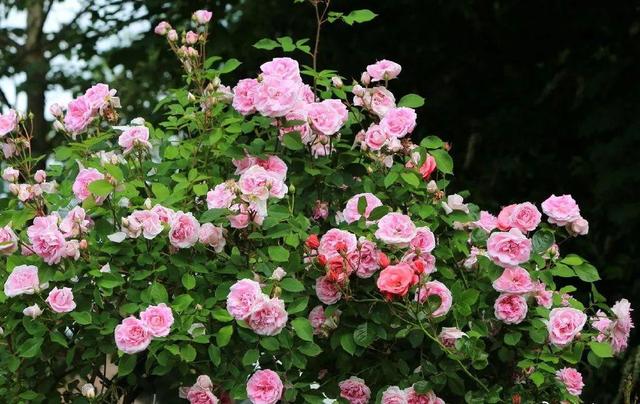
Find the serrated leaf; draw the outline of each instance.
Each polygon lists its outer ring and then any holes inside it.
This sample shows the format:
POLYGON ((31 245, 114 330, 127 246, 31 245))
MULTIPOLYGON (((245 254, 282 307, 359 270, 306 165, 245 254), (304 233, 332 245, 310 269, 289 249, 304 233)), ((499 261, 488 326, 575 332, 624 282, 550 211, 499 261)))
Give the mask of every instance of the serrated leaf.
POLYGON ((280 282, 280 286, 285 290, 289 292, 301 292, 305 290, 303 283, 296 279, 292 278, 285 278, 280 282))
POLYGON ((434 158, 436 162, 437 168, 440 171, 446 174, 453 174, 453 161, 449 153, 442 149, 436 149, 429 152, 434 158))
POLYGON ((407 94, 400 99, 397 105, 398 107, 402 107, 417 108, 423 106, 424 104, 425 99, 422 97, 416 94, 407 94))
POLYGON ((275 262, 288 262, 289 258, 289 251, 284 248, 285 247, 279 246, 269 246, 268 249, 268 253, 271 260, 275 262))
POLYGON ((266 38, 263 38, 258 41, 254 44, 253 45, 254 48, 268 50, 272 50, 276 48, 280 47, 280 44, 274 40, 266 38))
POLYGON ((305 341, 313 341, 313 329, 308 319, 300 317, 295 319, 291 322, 292 326, 298 337, 305 341))
POLYGON ((609 358, 613 357, 614 352, 612 347, 609 343, 603 342, 592 341, 588 344, 591 350, 594 354, 600 358, 609 358))
POLYGON ((111 183, 104 179, 96 180, 89 183, 87 187, 90 192, 94 195, 102 197, 106 197, 108 195, 112 192, 114 188, 111 183))
POLYGON ((347 333, 342 335, 340 339, 340 343, 342 347, 345 351, 351 355, 355 355, 354 354, 356 350, 356 345, 354 341, 353 335, 351 333, 347 333))

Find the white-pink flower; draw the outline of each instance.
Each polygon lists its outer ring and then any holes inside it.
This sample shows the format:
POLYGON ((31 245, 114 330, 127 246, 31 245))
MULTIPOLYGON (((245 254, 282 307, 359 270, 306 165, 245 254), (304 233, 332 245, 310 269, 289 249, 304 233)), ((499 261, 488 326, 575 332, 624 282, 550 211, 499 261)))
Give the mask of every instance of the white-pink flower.
POLYGON ((64 313, 72 311, 76 308, 76 304, 74 300, 74 296, 72 291, 69 287, 64 287, 60 289, 55 286, 50 292, 46 300, 46 301, 54 312, 59 313, 64 313))
POLYGON ((372 82, 379 81, 384 81, 394 79, 400 74, 402 67, 397 63, 389 60, 383 59, 371 65, 367 66, 366 71, 370 77, 372 82))
POLYGON ((159 305, 153 306, 148 306, 145 310, 140 313, 140 319, 149 331, 150 334, 154 337, 164 337, 168 335, 171 327, 174 322, 173 314, 171 308, 161 302, 159 305))
POLYGON ((226 241, 224 235, 224 229, 216 226, 210 223, 205 223, 200 227, 199 234, 199 239, 200 243, 211 246, 215 252, 219 253, 223 251, 226 241))
POLYGON ((549 340, 551 344, 561 347, 565 346, 573 341, 576 336, 583 328, 588 317, 581 311, 567 306, 562 308, 555 308, 551 310, 547 323, 547 327, 549 335, 549 340))
POLYGON ((249 279, 242 279, 231 286, 230 291, 228 295, 226 304, 227 310, 232 316, 238 320, 243 320, 247 319, 253 310, 254 306, 258 304, 261 301, 266 299, 266 297, 262 292, 259 283, 249 279))
POLYGON ((521 267, 509 267, 505 268, 501 276, 494 281, 492 285, 495 290, 502 293, 521 294, 532 292, 534 289, 534 285, 528 272, 528 271, 521 267))
POLYGON ((5 114, 0 114, 0 138, 12 132, 17 128, 18 122, 18 116, 15 110, 11 109, 5 114))
POLYGON ((413 109, 406 107, 399 107, 388 110, 380 122, 380 126, 382 129, 389 137, 402 138, 408 134, 412 133, 415 128, 417 116, 413 109))
POLYGON ((279 334, 286 325, 288 318, 288 314, 285 308, 284 301, 275 297, 273 298, 260 299, 254 306, 246 322, 257 335, 273 336, 279 334))
POLYGON ((115 329, 114 333, 116 345, 122 352, 129 354, 134 354, 142 351, 146 349, 150 343, 153 337, 150 331, 146 326, 143 321, 131 316, 124 319, 115 329))
POLYGON ((47 285, 41 285, 38 276, 38 268, 32 265, 19 265, 14 268, 6 279, 4 286, 4 294, 8 297, 13 297, 25 294, 33 294, 46 287, 47 285))
POLYGON ((123 153, 127 154, 134 150, 134 148, 138 147, 144 150, 148 150, 151 149, 151 145, 149 142, 149 129, 145 126, 134 126, 127 129, 120 135, 118 139, 118 143, 123 149, 123 153))
MULTIPOLYGON (((88 198, 91 194, 88 188, 89 184, 97 180, 105 179, 104 175, 94 168, 81 168, 72 186, 72 189, 76 198, 80 201, 83 201, 88 198)), ((96 202, 103 199, 102 197, 97 197, 96 202)))
POLYGON ((407 246, 416 235, 417 231, 416 227, 409 216, 395 212, 391 212, 381 218, 378 223, 378 229, 375 233, 376 238, 387 244, 402 247, 407 246))
POLYGON ((279 79, 288 80, 302 84, 302 80, 300 76, 299 66, 298 62, 293 59, 286 57, 277 57, 268 62, 263 63, 260 67, 263 77, 274 77, 279 79))
POLYGON ((347 231, 333 228, 326 232, 320 239, 320 244, 318 248, 318 253, 325 256, 328 259, 339 256, 341 252, 348 254, 355 251, 357 247, 357 239, 355 235, 347 231))
POLYGON ((549 217, 548 222, 559 226, 563 226, 576 220, 580 217, 580 209, 576 202, 571 195, 566 194, 561 196, 552 195, 541 204, 543 212, 549 217))
POLYGON ((324 135, 329 136, 333 135, 339 131, 348 119, 348 112, 346 107, 340 100, 329 99, 313 103, 308 106, 307 114, 311 127, 316 131, 324 135))
POLYGON ((171 224, 169 235, 170 242, 174 247, 183 248, 188 248, 197 243, 199 235, 199 230, 200 226, 199 222, 195 219, 191 213, 184 213, 180 211, 175 213, 175 215, 171 224))

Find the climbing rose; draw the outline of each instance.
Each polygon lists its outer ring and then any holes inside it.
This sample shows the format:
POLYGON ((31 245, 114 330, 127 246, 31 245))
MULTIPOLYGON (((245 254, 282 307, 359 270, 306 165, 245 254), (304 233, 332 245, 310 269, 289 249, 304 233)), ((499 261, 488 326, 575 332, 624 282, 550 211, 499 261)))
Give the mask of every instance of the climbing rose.
POLYGON ((377 207, 382 206, 380 199, 373 194, 369 193, 361 193, 353 196, 347 203, 343 212, 343 216, 346 222, 350 224, 360 219, 361 215, 358 207, 360 199, 364 197, 366 204, 363 215, 367 219, 373 210, 377 207))
POLYGON ((151 145, 149 142, 149 129, 144 126, 133 126, 124 131, 118 138, 118 144, 124 149, 123 151, 124 155, 129 153, 137 146, 141 147, 145 149, 151 149, 151 145))
POLYGON ((396 296, 404 296, 408 293, 409 289, 416 281, 413 269, 407 263, 401 263, 388 266, 380 272, 378 279, 376 283, 379 290, 389 298, 396 296))
POLYGON ((113 89, 109 89, 108 85, 102 83, 98 83, 86 90, 84 96, 90 105, 94 112, 100 111, 109 104, 109 101, 111 97, 115 96, 117 90, 113 89))
POLYGON ((415 390, 413 386, 404 390, 407 395, 407 404, 445 404, 443 400, 436 396, 434 392, 430 391, 424 394, 418 394, 415 390))
POLYGON ((5 114, 0 114, 0 137, 3 137, 9 133, 13 132, 16 128, 18 124, 18 116, 15 110, 11 109, 5 114))
POLYGON ((574 368, 565 367, 559 370, 555 373, 557 380, 563 383, 569 393, 574 396, 578 396, 582 393, 582 389, 584 385, 581 373, 574 368))
POLYGON ((46 300, 54 312, 59 313, 64 313, 72 311, 76 308, 76 304, 74 301, 74 297, 71 289, 67 287, 64 287, 61 289, 54 287, 50 292, 46 300))
POLYGON ((431 314, 434 317, 439 317, 447 314, 451 307, 452 303, 452 295, 449 289, 442 283, 438 281, 431 281, 425 283, 416 294, 416 301, 423 303, 428 302, 429 296, 438 296, 440 299, 440 304, 438 308, 434 310, 431 314))
POLYGON ((238 81, 237 85, 233 89, 233 98, 232 105, 234 109, 243 115, 253 114, 256 110, 255 105, 255 93, 260 83, 254 79, 243 79, 238 81))
POLYGON ((380 81, 390 80, 396 78, 400 74, 401 70, 401 66, 395 62, 383 59, 373 64, 367 66, 366 70, 368 74, 373 82, 380 81))
POLYGON ((241 279, 231 286, 230 291, 227 297, 227 310, 232 316, 238 320, 246 320, 252 312, 254 307, 260 302, 265 299, 264 295, 261 290, 259 283, 249 279, 241 279))
POLYGON ((456 327, 443 327, 438 337, 444 346, 451 348, 455 347, 455 342, 459 339, 468 335, 456 327))
MULTIPOLYGON (((72 187, 74 194, 79 201, 83 201, 88 198, 91 194, 87 186, 94 181, 104 179, 104 175, 94 168, 82 168, 77 175, 72 187)), ((96 202, 101 201, 105 198, 102 197, 96 197, 96 202)))
POLYGON ((421 253, 429 253, 435 248, 436 244, 435 237, 432 231, 427 227, 420 227, 416 229, 416 234, 410 242, 410 246, 413 250, 418 251, 421 253))
POLYGON ((260 299, 254 306, 252 311, 247 320, 247 323, 255 333, 259 335, 272 336, 279 334, 286 325, 288 318, 284 303, 280 298, 272 298, 270 299, 260 299))
POLYGON ((299 69, 299 65, 296 60, 286 57, 275 57, 271 61, 263 63, 260 68, 264 77, 273 77, 285 80, 289 80, 300 83, 302 82, 299 69))
POLYGON ((275 404, 281 399, 283 391, 283 384, 277 373, 268 369, 256 371, 249 379, 246 387, 248 399, 254 404, 275 404))
POLYGON ((224 230, 222 227, 218 227, 210 223, 205 223, 200 227, 199 234, 199 241, 203 244, 213 247, 215 252, 219 253, 223 251, 226 241, 224 237, 224 230))
POLYGON ((191 213, 176 212, 170 227, 169 236, 170 243, 174 246, 180 248, 188 248, 194 245, 198 241, 200 225, 191 213))
POLYGON ((54 215, 35 217, 32 225, 26 230, 31 244, 31 249, 47 263, 51 265, 59 263, 65 252, 65 240, 57 225, 58 217, 54 215))
POLYGON ((118 348, 125 353, 130 354, 134 354, 142 351, 146 349, 152 340, 152 335, 145 325, 143 321, 139 320, 133 316, 124 319, 115 329, 115 340, 118 348))
POLYGON ((389 386, 383 393, 381 400, 381 404, 408 404, 406 392, 397 386, 389 386))
POLYGON ((613 321, 611 334, 612 340, 612 346, 615 353, 619 353, 627 348, 630 332, 634 325, 631 316, 631 309, 629 301, 626 299, 622 299, 617 301, 612 308, 612 312, 616 315, 616 319, 613 321))
POLYGON ((86 96, 80 96, 69 103, 67 107, 67 111, 64 119, 64 123, 67 130, 75 134, 79 134, 85 130, 94 118, 94 111, 90 101, 86 96))
POLYGON ((560 347, 564 346, 572 342, 575 337, 582 329, 586 323, 587 317, 584 313, 577 309, 567 307, 557 308, 551 310, 547 323, 547 327, 549 335, 549 342, 560 347))
POLYGON ((351 404, 366 404, 370 401, 371 392, 368 386, 366 385, 364 380, 354 376, 352 376, 348 379, 344 380, 339 383, 340 392, 340 396, 345 399, 351 404))
POLYGON ((329 259, 336 256, 339 256, 341 251, 348 254, 356 250, 357 246, 357 240, 355 235, 347 231, 336 229, 330 229, 321 237, 318 249, 318 253, 329 259))
POLYGON ((380 121, 380 127, 391 137, 402 138, 408 134, 412 133, 416 125, 416 113, 412 108, 404 107, 390 109, 380 121))
POLYGON ((293 109, 300 100, 301 94, 300 84, 295 81, 283 79, 273 76, 266 76, 256 87, 253 97, 256 110, 265 116, 272 117, 280 117, 284 116, 293 109))
POLYGON ((542 203, 542 210, 549 217, 548 222, 559 226, 563 226, 574 221, 580 217, 580 210, 576 202, 570 194, 560 196, 552 195, 542 203))
POLYGON ((505 267, 518 265, 529 260, 531 252, 532 244, 531 240, 526 238, 519 229, 514 228, 506 232, 496 232, 491 234, 487 242, 487 247, 488 255, 496 265, 505 267))
POLYGON ((5 225, 4 227, 0 227, 0 255, 10 255, 17 250, 18 244, 18 239, 16 235, 9 225, 5 225))
POLYGON ((209 191, 207 194, 207 205, 209 209, 220 208, 230 208, 236 196, 233 187, 232 183, 225 183, 227 182, 216 185, 214 189, 209 191))
POLYGON ((494 305, 494 311, 496 318, 507 324, 518 324, 523 321, 527 314, 528 308, 525 298, 520 295, 510 294, 501 294, 496 301, 494 305))
POLYGON ((24 294, 34 294, 47 285, 40 285, 38 274, 38 268, 32 265, 19 265, 14 268, 7 278, 4 285, 4 294, 8 297, 13 297, 24 294))
POLYGON ((406 246, 413 240, 417 233, 416 227, 409 216, 399 213, 393 212, 387 214, 380 219, 378 223, 378 229, 375 233, 376 238, 387 244, 402 247, 406 246))
POLYGON ((213 12, 206 10, 198 10, 193 13, 192 19, 197 23, 202 25, 207 23, 211 20, 213 12))
POLYGON ((161 302, 158 306, 148 306, 145 310, 140 313, 140 318, 153 337, 163 337, 167 336, 174 321, 174 319, 171 308, 161 302))
POLYGON ((316 279, 316 294, 319 300, 323 303, 329 305, 334 304, 340 300, 342 296, 342 294, 337 284, 328 280, 326 276, 323 276, 316 279))
POLYGON ((324 135, 329 136, 333 135, 338 132, 347 120, 348 114, 346 106, 340 100, 324 100, 324 101, 312 103, 308 107, 308 118, 312 128, 324 135))
POLYGON ((520 267, 506 267, 503 272, 502 275, 493 282, 493 287, 496 291, 504 293, 519 294, 529 293, 535 288, 528 271, 520 267))
POLYGON ((480 218, 476 221, 472 222, 472 228, 479 228, 483 230, 488 233, 494 230, 497 226, 497 218, 493 215, 486 211, 480 211, 480 218))
POLYGON ((166 35, 169 30, 171 29, 171 25, 168 22, 164 21, 160 21, 154 29, 154 33, 155 33, 162 36, 166 35))

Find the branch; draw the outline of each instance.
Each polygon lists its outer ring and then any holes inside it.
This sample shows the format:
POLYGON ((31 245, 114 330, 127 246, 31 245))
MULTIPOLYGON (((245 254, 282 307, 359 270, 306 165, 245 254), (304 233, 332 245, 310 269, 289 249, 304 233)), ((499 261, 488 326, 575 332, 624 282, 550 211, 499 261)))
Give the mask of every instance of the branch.
POLYGON ((0 87, 0 98, 2 99, 3 103, 5 103, 9 108, 13 109, 13 105, 11 103, 8 99, 6 95, 2 90, 0 87))

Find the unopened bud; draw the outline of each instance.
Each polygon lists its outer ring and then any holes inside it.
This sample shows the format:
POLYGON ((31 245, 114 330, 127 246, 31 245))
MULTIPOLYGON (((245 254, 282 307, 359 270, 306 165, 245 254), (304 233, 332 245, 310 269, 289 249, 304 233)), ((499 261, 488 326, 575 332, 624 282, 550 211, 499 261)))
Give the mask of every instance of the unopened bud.
POLYGON ((430 193, 434 193, 438 191, 438 187, 435 181, 433 180, 432 180, 427 183, 427 191, 430 193))
POLYGON ((86 239, 82 239, 79 243, 79 248, 85 250, 83 249, 87 249, 88 245, 88 241, 86 239))
POLYGON ((343 87, 343 82, 341 78, 337 76, 333 76, 331 79, 333 86, 339 89, 343 87))
POLYGON ((363 72, 361 76, 361 80, 360 80, 363 85, 368 86, 370 83, 371 79, 370 75, 366 72, 363 72))
POLYGON ((54 117, 58 118, 62 117, 63 113, 63 109, 62 108, 59 104, 55 103, 49 107, 49 111, 54 117))
POLYGON ((62 122, 55 120, 53 126, 55 131, 60 132, 65 132, 66 130, 62 122))
POLYGON ((81 391, 82 396, 86 398, 95 398, 96 394, 95 388, 92 384, 88 383, 87 383, 82 386, 81 391))
POLYGON ((282 267, 277 267, 273 272, 271 276, 271 279, 278 281, 282 280, 285 277, 287 273, 282 267))
POLYGON ((174 42, 178 40, 178 35, 176 30, 170 30, 167 35, 167 39, 172 42, 174 42))

